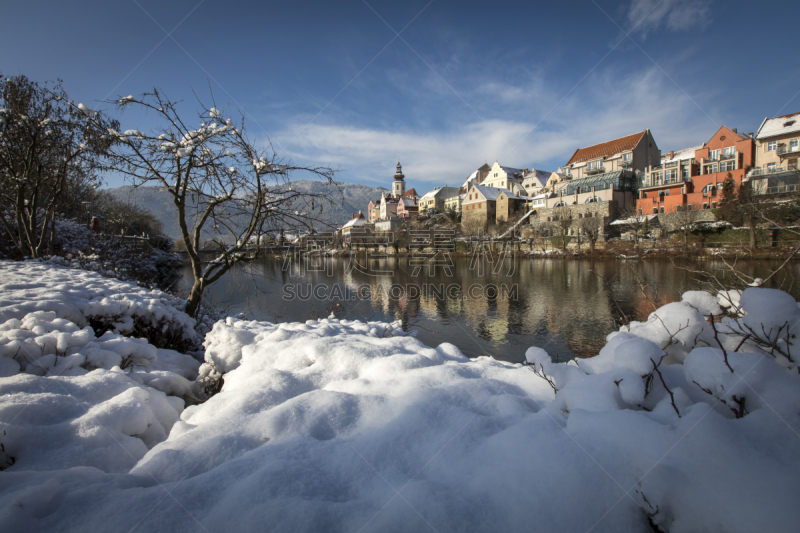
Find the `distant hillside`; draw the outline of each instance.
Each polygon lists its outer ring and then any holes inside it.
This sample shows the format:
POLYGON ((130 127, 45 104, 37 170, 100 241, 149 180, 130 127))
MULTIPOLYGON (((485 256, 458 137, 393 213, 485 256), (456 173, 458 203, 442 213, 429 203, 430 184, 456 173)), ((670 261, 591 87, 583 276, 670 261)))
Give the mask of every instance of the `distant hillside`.
MULTIPOLYGON (((326 206, 323 215, 326 221, 335 226, 340 226, 350 219, 352 214, 362 210, 366 216, 367 206, 371 200, 378 199, 382 193, 388 192, 387 188, 370 186, 359 184, 339 184, 339 192, 335 186, 318 181, 310 180, 300 180, 292 182, 292 188, 297 191, 324 194, 333 204, 330 208, 326 206)), ((165 233, 174 239, 180 237, 176 210, 171 197, 162 187, 152 186, 146 186, 135 188, 129 186, 117 187, 106 190, 117 198, 146 208, 161 222, 165 233)))

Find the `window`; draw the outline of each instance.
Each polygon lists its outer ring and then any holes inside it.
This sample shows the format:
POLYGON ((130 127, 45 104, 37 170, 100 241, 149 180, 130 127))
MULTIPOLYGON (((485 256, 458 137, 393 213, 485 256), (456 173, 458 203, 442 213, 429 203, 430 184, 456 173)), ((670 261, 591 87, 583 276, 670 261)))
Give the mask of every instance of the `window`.
POLYGON ((655 207, 653 207, 653 214, 657 214, 658 213, 658 209, 655 207))
POLYGON ((664 207, 663 206, 659 208, 659 212, 662 213, 666 212, 665 211, 664 207))
POLYGON ((648 198, 648 196, 647 192, 643 192, 642 194, 642 198, 648 198))
POLYGON ((642 213, 642 209, 638 209, 638 215, 640 215, 641 217, 642 213))
POLYGON ((712 202, 712 209, 717 209, 717 204, 718 206, 717 202, 712 202))
POLYGON ((769 163, 767 166, 767 170, 772 172, 776 170, 776 163, 769 163))
POLYGON ((800 143, 799 143, 798 139, 792 139, 790 142, 789 147, 790 151, 795 151, 797 150, 800 143))
POLYGON ((703 203, 703 209, 706 210, 708 209, 708 203, 703 203))
POLYGON ((685 186, 681 188, 681 194, 686 194, 686 188, 685 186))
POLYGON ((777 148, 777 141, 772 141, 767 144, 767 151, 775 151, 777 148))
POLYGON ((727 147, 725 148, 724 149, 724 155, 729 156, 734 156, 735 154, 735 147, 727 147))
POLYGON ((689 177, 690 175, 690 165, 686 164, 682 166, 682 177, 689 177))
POLYGON ((719 160, 721 151, 720 149, 715 149, 717 150, 710 150, 709 155, 709 159, 712 160, 719 160))

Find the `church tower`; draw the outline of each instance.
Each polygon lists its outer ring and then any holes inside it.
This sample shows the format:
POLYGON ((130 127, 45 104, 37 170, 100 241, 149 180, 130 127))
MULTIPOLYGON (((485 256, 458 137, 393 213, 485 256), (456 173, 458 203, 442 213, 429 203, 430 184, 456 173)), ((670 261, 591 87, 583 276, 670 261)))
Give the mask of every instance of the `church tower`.
POLYGON ((394 179, 392 187, 392 195, 396 198, 400 198, 404 195, 406 191, 405 187, 404 176, 400 162, 398 161, 396 171, 394 175, 394 179))

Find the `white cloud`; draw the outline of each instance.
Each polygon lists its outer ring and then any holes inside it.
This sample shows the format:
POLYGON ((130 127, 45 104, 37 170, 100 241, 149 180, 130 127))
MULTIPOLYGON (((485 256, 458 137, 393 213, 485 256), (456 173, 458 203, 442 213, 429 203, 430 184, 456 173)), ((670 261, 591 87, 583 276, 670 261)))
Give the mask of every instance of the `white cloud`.
MULTIPOLYGON (((644 130, 650 127, 660 148, 664 151, 692 146, 708 139, 719 125, 714 123, 681 91, 656 68, 627 74, 611 69, 588 78, 576 92, 562 102, 539 124, 542 116, 560 100, 561 95, 554 92, 547 101, 525 102, 526 86, 496 86, 496 99, 504 117, 509 97, 518 100, 517 119, 493 119, 483 122, 473 115, 466 115, 464 120, 446 129, 432 129, 422 126, 360 126, 348 121, 313 123, 300 133, 305 123, 300 117, 294 126, 286 128, 277 139, 288 149, 292 160, 341 167, 344 181, 389 184, 398 157, 402 162, 409 186, 423 189, 438 185, 458 185, 478 166, 498 159, 502 164, 522 168, 553 169, 565 163, 576 149, 644 130)), ((480 98, 491 100, 491 84, 482 84, 476 91, 480 98)))
POLYGON ((711 0, 632 0, 627 13, 633 31, 645 39, 649 32, 654 31, 663 26, 672 31, 684 31, 695 28, 704 27, 710 22, 711 12, 711 0))

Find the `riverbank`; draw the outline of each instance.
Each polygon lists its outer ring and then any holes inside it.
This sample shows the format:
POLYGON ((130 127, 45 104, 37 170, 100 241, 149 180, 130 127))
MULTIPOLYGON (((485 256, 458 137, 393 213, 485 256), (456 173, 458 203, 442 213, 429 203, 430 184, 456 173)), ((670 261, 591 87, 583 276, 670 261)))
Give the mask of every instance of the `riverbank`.
POLYGON ((159 316, 190 325, 172 297, 86 272, 40 263, 0 263, 0 348, 6 377, 0 378, 0 421, 4 468, 0 478, 0 520, 9 530, 74 531, 141 528, 172 531, 269 529, 279 531, 437 530, 512 531, 528 529, 638 531, 754 530, 792 531, 800 517, 794 498, 800 490, 800 459, 797 450, 800 421, 800 387, 796 363, 755 345, 744 328, 782 329, 787 336, 800 326, 798 302, 781 291, 758 289, 716 296, 694 291, 660 309, 649 320, 610 334, 598 357, 558 364, 540 347, 526 350, 524 366, 484 357, 469 360, 451 343, 427 346, 394 324, 329 318, 280 324, 229 318, 216 323, 204 341, 203 365, 195 358, 199 378, 220 374, 221 391, 203 403, 184 408, 182 381, 169 379, 168 353, 139 338, 127 326, 148 322, 150 333, 159 329, 159 316), (110 329, 98 338, 92 324, 109 323, 110 329), (715 332, 706 315, 717 315, 720 331, 715 332), (735 311, 722 319, 720 302, 735 311), (124 365, 125 352, 138 360, 124 365), (41 357, 28 361, 37 346, 41 357))

